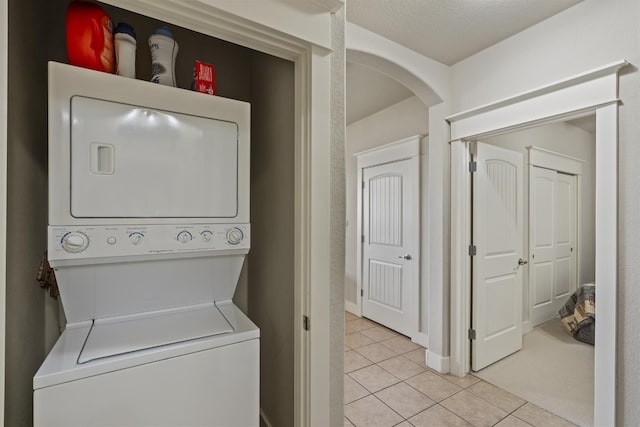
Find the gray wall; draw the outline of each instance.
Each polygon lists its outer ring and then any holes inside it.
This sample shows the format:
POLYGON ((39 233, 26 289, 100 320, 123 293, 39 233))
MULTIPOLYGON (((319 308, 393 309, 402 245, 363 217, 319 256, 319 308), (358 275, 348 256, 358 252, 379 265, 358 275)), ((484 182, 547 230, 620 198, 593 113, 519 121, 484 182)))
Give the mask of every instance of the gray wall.
POLYGON ((251 201, 252 245, 248 260, 248 316, 261 328, 261 407, 265 416, 273 426, 293 426, 294 314, 294 99, 294 63, 255 52, 252 56, 251 67, 252 127, 251 132, 251 201))
MULTIPOLYGON (((250 65, 252 50, 221 40, 173 25, 168 25, 179 47, 176 63, 176 77, 178 87, 190 89, 195 59, 214 64, 216 77, 217 95, 249 102, 251 90, 250 79, 251 70, 250 65)), ((150 80, 151 63, 148 39, 155 29, 167 25, 160 21, 105 4, 99 4, 113 21, 114 26, 119 22, 126 22, 134 27, 137 37, 136 64, 136 79, 150 80)), ((46 44, 49 48, 49 59, 67 63, 65 31, 66 10, 69 0, 49 0, 49 25, 46 44)))
POLYGON ((46 15, 29 3, 16 0, 9 0, 8 88, 7 205, 6 313, 5 394, 5 423, 9 426, 26 426, 32 423, 31 403, 32 389, 32 379, 45 354, 44 293, 34 279, 41 257, 46 248, 47 180, 46 93, 47 89, 46 70, 46 51, 42 45, 47 25, 42 21, 46 15))

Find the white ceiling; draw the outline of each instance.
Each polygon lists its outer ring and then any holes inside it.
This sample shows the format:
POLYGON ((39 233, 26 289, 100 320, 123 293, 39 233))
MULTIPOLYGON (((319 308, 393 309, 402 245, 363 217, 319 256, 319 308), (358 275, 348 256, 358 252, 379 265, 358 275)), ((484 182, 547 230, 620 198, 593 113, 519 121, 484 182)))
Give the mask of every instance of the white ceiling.
POLYGON ((437 61, 451 65, 548 18, 580 2, 582 0, 347 0, 347 20, 437 61))
MULTIPOLYGON (((347 0, 347 20, 440 62, 451 65, 556 14, 565 9, 580 2, 582 0, 347 0)), ((346 87, 346 105, 347 125, 394 104, 412 95, 407 88, 386 76, 370 68, 354 64, 347 64, 346 87)))

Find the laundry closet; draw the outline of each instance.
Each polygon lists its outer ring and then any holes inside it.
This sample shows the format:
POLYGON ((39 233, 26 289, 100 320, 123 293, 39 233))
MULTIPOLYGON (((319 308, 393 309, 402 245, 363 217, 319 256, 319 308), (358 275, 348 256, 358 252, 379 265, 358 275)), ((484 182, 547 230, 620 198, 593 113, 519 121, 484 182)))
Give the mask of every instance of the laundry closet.
MULTIPOLYGON (((251 141, 250 194, 251 250, 245 262, 233 300, 261 330, 260 359, 261 409, 274 425, 293 425, 294 210, 294 63, 169 24, 168 25, 180 47, 176 62, 177 87, 189 90, 194 61, 199 60, 215 65, 217 95, 251 103, 251 141)), ((7 249, 6 344, 6 390, 5 413, 7 426, 31 424, 32 377, 57 339, 64 322, 58 302, 37 286, 34 277, 47 240, 47 61, 66 62, 65 31, 65 14, 68 1, 56 0, 39 5, 29 2, 9 1, 9 57, 8 200, 7 241, 16 243, 7 249)), ((154 30, 166 23, 104 4, 100 4, 114 23, 127 22, 135 28, 137 34, 136 79, 149 81, 151 72, 151 61, 147 40, 154 30)))

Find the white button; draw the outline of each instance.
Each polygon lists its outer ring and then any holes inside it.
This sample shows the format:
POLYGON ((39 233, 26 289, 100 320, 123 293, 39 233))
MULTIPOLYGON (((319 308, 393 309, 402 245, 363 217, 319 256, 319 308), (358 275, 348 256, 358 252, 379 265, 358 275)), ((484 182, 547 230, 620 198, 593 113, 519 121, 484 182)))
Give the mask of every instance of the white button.
POLYGON ((115 237, 112 236, 107 238, 107 243, 111 245, 115 244, 117 240, 115 237))

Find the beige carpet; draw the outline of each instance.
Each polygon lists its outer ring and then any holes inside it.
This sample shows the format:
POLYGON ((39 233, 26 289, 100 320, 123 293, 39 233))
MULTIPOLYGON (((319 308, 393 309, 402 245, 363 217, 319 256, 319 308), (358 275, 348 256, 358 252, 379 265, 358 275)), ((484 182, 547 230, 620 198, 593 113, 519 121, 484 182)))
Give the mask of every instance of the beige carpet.
POLYGON ((593 397, 594 347, 577 341, 564 331, 559 318, 541 325, 525 336, 522 350, 474 374, 483 379, 566 419, 581 426, 593 426, 593 397))

